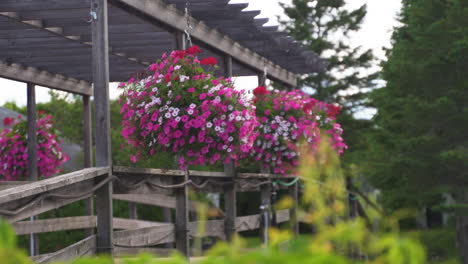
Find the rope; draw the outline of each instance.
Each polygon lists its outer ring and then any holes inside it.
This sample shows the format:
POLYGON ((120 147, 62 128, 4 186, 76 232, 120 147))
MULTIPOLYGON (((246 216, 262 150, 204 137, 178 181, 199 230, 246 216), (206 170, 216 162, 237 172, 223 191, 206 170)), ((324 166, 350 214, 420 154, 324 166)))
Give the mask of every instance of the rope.
POLYGON ((296 178, 294 179, 288 183, 284 182, 280 180, 277 180, 273 183, 276 183, 286 187, 288 187, 292 186, 298 182, 299 178, 296 178))
POLYGON ((189 30, 193 28, 192 27, 190 21, 190 0, 187 0, 186 2, 185 9, 186 27, 185 26, 184 32, 186 35, 186 42, 188 42, 190 48, 193 44, 192 43, 191 36, 189 30))

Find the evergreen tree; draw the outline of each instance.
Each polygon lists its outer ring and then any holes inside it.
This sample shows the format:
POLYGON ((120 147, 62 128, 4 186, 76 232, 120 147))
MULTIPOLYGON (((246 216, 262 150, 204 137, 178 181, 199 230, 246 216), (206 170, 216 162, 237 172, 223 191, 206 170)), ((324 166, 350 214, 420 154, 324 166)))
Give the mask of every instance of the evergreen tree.
MULTIPOLYGON (((383 191, 383 201, 388 209, 397 209, 407 207, 429 207, 443 202, 441 197, 443 193, 450 193, 459 204, 466 204, 468 200, 468 64, 468 2, 464 0, 403 0, 403 7, 400 20, 402 24, 395 32, 393 38, 393 48, 388 51, 388 61, 384 63, 383 76, 387 87, 372 92, 373 103, 378 110, 375 120, 377 129, 372 136, 369 172, 372 183, 383 191)), ((466 205, 456 206, 458 243, 464 263, 468 263, 468 221, 466 205)))
POLYGON ((358 120, 353 117, 354 113, 368 106, 367 96, 369 91, 375 87, 375 81, 377 74, 370 69, 374 66, 375 59, 371 50, 364 50, 360 47, 352 47, 350 43, 350 36, 359 30, 367 12, 366 5, 354 10, 348 10, 345 0, 292 0, 291 5, 281 4, 285 14, 289 18, 280 22, 286 32, 297 40, 302 42, 309 50, 313 51, 327 62, 324 72, 303 75, 299 82, 299 87, 306 87, 311 88, 314 98, 331 103, 338 103, 343 108, 338 120, 344 128, 344 138, 349 147, 342 158, 345 166, 357 163, 361 158, 361 151, 367 148, 367 143, 362 134, 373 126, 369 120, 358 120))

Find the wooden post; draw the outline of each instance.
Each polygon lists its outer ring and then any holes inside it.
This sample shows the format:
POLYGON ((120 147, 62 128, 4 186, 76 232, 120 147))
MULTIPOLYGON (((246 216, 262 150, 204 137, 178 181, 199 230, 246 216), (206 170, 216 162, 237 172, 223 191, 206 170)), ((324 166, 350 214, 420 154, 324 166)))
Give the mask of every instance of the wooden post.
MULTIPOLYGON (((37 155, 37 139, 36 116, 36 100, 35 85, 31 83, 27 83, 27 141, 28 163, 28 174, 27 176, 29 181, 36 181, 38 178, 37 155)), ((37 235, 33 234, 30 234, 30 256, 34 256, 39 255, 39 243, 37 235)), ((32 222, 37 219, 36 215, 29 218, 32 222)))
POLYGON ((293 202, 293 206, 290 210, 290 223, 292 230, 293 234, 298 235, 299 235, 299 224, 297 215, 298 205, 299 184, 299 183, 300 182, 296 182, 296 183, 289 187, 289 194, 293 202))
POLYGON ((237 215, 236 188, 235 180, 236 176, 235 168, 233 160, 230 163, 224 164, 224 171, 229 177, 228 181, 234 181, 234 183, 225 187, 224 191, 225 213, 225 230, 226 238, 230 241, 236 233, 236 223, 235 225, 237 215))
MULTIPOLYGON (((96 13, 96 18, 92 22, 92 61, 94 90, 95 110, 96 159, 96 167, 102 167, 111 166, 110 118, 109 97, 109 68, 108 45, 108 17, 107 0, 91 0, 91 12, 96 13)), ((112 220, 113 216, 112 199, 112 182, 110 182, 99 189, 96 193, 97 223, 97 241, 96 250, 98 254, 102 253, 112 255, 113 251, 113 224, 112 220)))
POLYGON ((185 37, 184 32, 178 31, 175 33, 176 41, 176 49, 179 50, 185 50, 186 48, 185 37))
MULTIPOLYGON (((176 221, 175 225, 176 235, 176 248, 183 254, 188 257, 190 256, 189 238, 188 229, 189 218, 188 209, 188 186, 184 185, 183 187, 179 188, 175 191, 176 193, 176 221)), ((182 181, 183 183, 189 179, 189 173, 187 168, 185 174, 182 181)))
MULTIPOLYGON (((271 212, 274 212, 272 207, 271 200, 272 191, 271 187, 271 183, 263 185, 260 188, 261 199, 260 200, 260 207, 263 208, 262 212, 262 214, 265 209, 268 213, 268 217, 266 220, 262 215, 262 220, 261 224, 260 233, 261 238, 264 244, 268 244, 268 229, 271 225, 271 212)), ((261 169, 261 173, 271 173, 270 167, 266 167, 262 165, 261 169)))
POLYGON ((265 86, 267 77, 263 75, 265 74, 261 73, 257 75, 258 86, 265 86))
POLYGON ((129 218, 130 219, 138 219, 138 217, 137 204, 132 202, 128 202, 129 218))
MULTIPOLYGON (((84 95, 83 98, 83 133, 84 155, 84 167, 89 168, 93 166, 92 161, 92 128, 91 124, 92 120, 91 115, 92 115, 91 110, 90 96, 84 95)), ((84 199, 85 205, 85 215, 94 215, 94 210, 93 197, 91 197, 85 200, 84 199)), ((94 228, 88 229, 84 231, 88 237, 94 233, 94 228)))

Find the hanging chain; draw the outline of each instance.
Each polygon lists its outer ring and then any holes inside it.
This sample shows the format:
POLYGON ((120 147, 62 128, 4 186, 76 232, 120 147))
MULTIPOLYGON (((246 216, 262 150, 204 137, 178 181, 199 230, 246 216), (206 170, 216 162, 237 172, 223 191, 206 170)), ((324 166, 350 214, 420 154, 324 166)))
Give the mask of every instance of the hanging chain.
POLYGON ((190 48, 191 45, 192 47, 192 42, 190 32, 189 32, 192 28, 190 18, 190 7, 191 3, 190 0, 187 0, 185 6, 185 13, 186 23, 186 27, 184 31, 186 35, 186 45, 188 42, 190 48))

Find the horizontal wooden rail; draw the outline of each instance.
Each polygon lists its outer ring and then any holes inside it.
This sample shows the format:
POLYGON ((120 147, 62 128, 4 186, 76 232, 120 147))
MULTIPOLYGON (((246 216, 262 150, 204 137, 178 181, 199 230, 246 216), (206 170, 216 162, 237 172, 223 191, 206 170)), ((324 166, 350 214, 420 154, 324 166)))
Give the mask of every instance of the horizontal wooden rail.
MULTIPOLYGON (((96 228, 96 216, 76 216, 74 217, 68 217, 27 221, 16 222, 13 225, 17 235, 22 235, 34 233, 42 233, 81 229, 96 228)), ((133 219, 117 218, 113 217, 113 223, 114 229, 123 229, 123 230, 144 228, 166 224, 165 223, 153 222, 133 219)))
POLYGON ((17 200, 39 194, 52 191, 60 188, 65 187, 100 176, 104 175, 110 172, 108 167, 104 167, 102 168, 88 168, 81 170, 65 174, 55 177, 35 182, 28 183, 14 188, 10 188, 5 190, 0 191, 0 204, 2 204, 17 200))
MULTIPOLYGON (((167 208, 176 209, 176 198, 173 196, 164 195, 160 194, 114 194, 112 199, 118 200, 149 205, 167 208)), ((195 202, 191 201, 188 208, 189 211, 196 212, 197 208, 200 204, 199 202, 195 202)), ((209 210, 216 210, 219 216, 223 216, 225 214, 219 208, 213 207, 209 210)))
MULTIPOLYGON (((113 166, 113 172, 117 174, 123 174, 121 173, 130 174, 137 174, 165 176, 184 176, 185 171, 181 170, 170 170, 147 168, 139 168, 131 167, 113 166)), ((237 173, 235 177, 244 179, 253 178, 275 178, 273 179, 296 178, 293 176, 286 176, 277 174, 261 173, 237 173)), ((203 171, 189 170, 189 176, 205 177, 226 178, 230 177, 224 172, 215 172, 203 171)))

